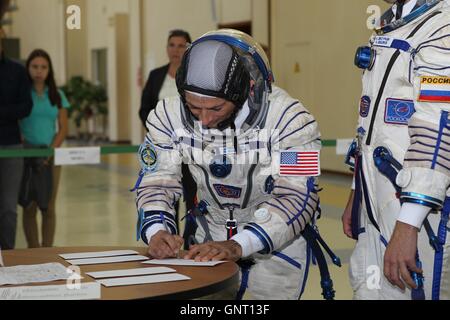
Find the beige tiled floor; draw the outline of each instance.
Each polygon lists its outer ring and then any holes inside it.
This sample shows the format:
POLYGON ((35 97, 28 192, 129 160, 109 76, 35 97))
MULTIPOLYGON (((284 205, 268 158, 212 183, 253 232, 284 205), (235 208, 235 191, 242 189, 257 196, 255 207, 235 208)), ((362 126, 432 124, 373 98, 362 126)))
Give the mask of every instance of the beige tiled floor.
MULTIPOLYGON (((141 246, 142 244, 136 241, 136 213, 134 201, 134 193, 129 191, 134 185, 137 177, 138 167, 135 155, 111 155, 102 157, 102 164, 98 166, 69 166, 62 169, 61 181, 57 203, 57 229, 55 239, 55 246, 93 246, 97 245, 118 246, 141 246)), ((348 279, 348 260, 354 243, 343 235, 340 220, 340 215, 346 203, 350 182, 349 178, 330 175, 324 175, 321 179, 321 185, 324 189, 321 194, 323 215, 318 224, 323 237, 340 257, 343 263, 343 268, 338 268, 330 263, 329 266, 336 292, 336 299, 351 299, 352 294, 348 279)), ((303 299, 322 299, 321 293, 319 272, 317 266, 312 266, 303 299)), ((19 208, 19 219, 17 239, 17 248, 26 248, 26 243, 22 227, 22 212, 19 208)))

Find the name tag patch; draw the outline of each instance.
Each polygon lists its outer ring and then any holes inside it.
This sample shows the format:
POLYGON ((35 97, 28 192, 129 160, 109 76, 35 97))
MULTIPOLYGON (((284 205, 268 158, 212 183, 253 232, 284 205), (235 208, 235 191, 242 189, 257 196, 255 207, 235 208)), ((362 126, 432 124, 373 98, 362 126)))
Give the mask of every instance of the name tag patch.
POLYGON ((407 125, 409 120, 415 111, 414 105, 414 101, 410 100, 395 99, 390 98, 386 100, 385 123, 394 124, 407 125))
POLYGON ((238 199, 241 197, 242 189, 237 187, 230 186, 218 184, 214 184, 214 188, 219 196, 226 198, 238 199))
POLYGON ((360 105, 360 116, 364 118, 368 116, 369 112, 370 112, 371 100, 368 96, 364 96, 361 98, 360 105))

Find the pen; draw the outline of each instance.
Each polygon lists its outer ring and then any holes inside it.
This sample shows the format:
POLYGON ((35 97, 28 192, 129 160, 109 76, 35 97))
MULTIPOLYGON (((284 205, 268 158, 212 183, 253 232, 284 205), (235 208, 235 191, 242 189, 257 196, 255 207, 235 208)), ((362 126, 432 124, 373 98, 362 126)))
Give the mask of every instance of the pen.
MULTIPOLYGON (((164 216, 161 212, 160 215, 160 216, 163 223, 164 227, 167 232, 171 234, 171 232, 168 226, 164 216)), ((178 259, 180 259, 180 247, 177 252, 176 257, 178 259)))

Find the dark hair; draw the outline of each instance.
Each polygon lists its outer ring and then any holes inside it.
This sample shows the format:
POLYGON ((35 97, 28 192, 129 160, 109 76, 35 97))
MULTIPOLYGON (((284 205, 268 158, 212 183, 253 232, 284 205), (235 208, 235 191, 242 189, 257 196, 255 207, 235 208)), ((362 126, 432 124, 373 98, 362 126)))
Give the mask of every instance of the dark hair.
POLYGON ((181 37, 185 39, 187 43, 192 43, 192 41, 189 33, 186 31, 180 29, 176 29, 169 32, 168 42, 171 38, 176 37, 181 37))
POLYGON ((3 16, 6 12, 9 7, 9 2, 11 1, 7 0, 0 0, 0 23, 1 21, 3 17, 3 16))
POLYGON ((56 81, 55 81, 53 68, 50 56, 47 52, 41 49, 35 49, 29 56, 26 63, 27 72, 29 80, 32 81, 31 77, 29 73, 29 68, 32 61, 36 58, 40 57, 46 59, 49 65, 49 72, 45 83, 48 87, 49 97, 51 104, 58 107, 58 109, 62 109, 62 101, 56 85, 56 81))

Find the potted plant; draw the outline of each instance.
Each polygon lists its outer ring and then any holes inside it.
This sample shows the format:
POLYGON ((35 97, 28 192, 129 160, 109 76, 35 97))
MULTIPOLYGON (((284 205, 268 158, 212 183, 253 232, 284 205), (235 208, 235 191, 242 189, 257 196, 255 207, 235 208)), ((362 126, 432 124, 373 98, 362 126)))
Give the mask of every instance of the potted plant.
POLYGON ((69 112, 69 117, 74 120, 77 132, 77 139, 89 140, 95 137, 95 119, 96 115, 101 115, 102 127, 101 139, 105 139, 107 122, 106 121, 108 112, 107 105, 108 100, 106 90, 100 85, 95 85, 80 76, 75 76, 70 79, 66 85, 61 88, 65 93, 71 105, 69 112), (82 131, 83 123, 86 128, 86 132, 82 131))

